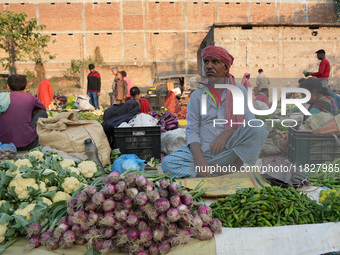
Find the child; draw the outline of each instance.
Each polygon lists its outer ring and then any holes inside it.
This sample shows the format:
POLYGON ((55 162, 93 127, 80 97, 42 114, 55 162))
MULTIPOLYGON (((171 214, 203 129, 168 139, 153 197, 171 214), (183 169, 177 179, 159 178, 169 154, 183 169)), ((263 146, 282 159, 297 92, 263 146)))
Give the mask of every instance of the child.
MULTIPOLYGON (((7 83, 7 88, 11 91, 10 96, 10 102, 7 109, 2 112, 0 116, 0 143, 14 143, 18 151, 26 150, 30 150, 37 146, 38 146, 38 138, 36 130, 36 124, 39 117, 47 118, 46 107, 38 99, 31 95, 24 93, 27 88, 27 81, 25 76, 16 74, 9 76, 7 83)), ((1 105, 4 102, 0 102, 1 105)))

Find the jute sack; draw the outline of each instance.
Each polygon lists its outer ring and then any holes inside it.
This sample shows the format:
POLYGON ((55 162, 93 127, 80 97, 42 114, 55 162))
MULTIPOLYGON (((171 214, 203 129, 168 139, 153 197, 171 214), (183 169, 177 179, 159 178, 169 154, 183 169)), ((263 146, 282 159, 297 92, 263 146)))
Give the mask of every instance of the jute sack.
POLYGON ((39 118, 37 125, 37 130, 40 145, 45 146, 49 146, 55 149, 63 151, 67 153, 80 153, 85 155, 85 145, 84 141, 89 138, 95 143, 98 149, 98 155, 103 166, 110 164, 110 159, 111 149, 101 124, 93 120, 78 120, 78 116, 77 113, 67 112, 63 112, 51 118, 39 118))

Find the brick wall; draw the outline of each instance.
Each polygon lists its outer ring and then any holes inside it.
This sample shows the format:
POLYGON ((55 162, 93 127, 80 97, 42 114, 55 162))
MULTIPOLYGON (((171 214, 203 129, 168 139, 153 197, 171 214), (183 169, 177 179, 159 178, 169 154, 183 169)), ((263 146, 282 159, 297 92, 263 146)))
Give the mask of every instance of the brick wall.
MULTIPOLYGON (((198 48, 212 25, 219 22, 291 22, 295 23, 312 22, 335 22, 335 8, 333 0, 315 1, 261 1, 229 0, 203 1, 173 0, 168 1, 134 0, 129 1, 121 0, 110 1, 70 0, 38 0, 32 1, 4 0, 0 5, 0 11, 7 10, 18 12, 23 11, 28 13, 29 17, 38 18, 40 23, 46 25, 44 33, 52 35, 52 39, 56 40, 55 44, 51 43, 48 50, 56 55, 56 59, 46 61, 45 66, 48 73, 57 76, 62 76, 63 72, 70 66, 71 59, 83 59, 94 55, 94 48, 99 47, 105 63, 100 67, 103 79, 103 89, 109 90, 111 82, 110 66, 118 66, 125 69, 135 85, 144 86, 149 84, 155 71, 161 74, 174 73, 196 73, 197 67, 196 57, 198 48)), ((317 67, 317 62, 313 56, 314 49, 322 47, 338 56, 339 42, 335 37, 339 30, 321 29, 321 36, 311 37, 308 29, 308 33, 297 28, 285 29, 279 33, 277 28, 271 28, 249 31, 236 28, 230 29, 227 34, 220 33, 219 43, 230 45, 238 57, 235 65, 238 69, 236 76, 241 77, 246 60, 245 53, 246 46, 251 54, 247 60, 251 63, 249 67, 253 73, 260 65, 272 74, 288 77, 301 71, 297 71, 297 62, 302 61, 304 66, 317 67), (288 59, 292 52, 300 48, 306 50, 300 54, 307 54, 310 58, 293 57, 291 63, 288 59), (281 35, 281 50, 276 45, 281 35)), ((21 74, 25 69, 33 70, 35 63, 17 63, 18 70, 21 74)), ((1 66, 0 73, 8 72, 1 66)), ((1 51, 0 56, 5 54, 1 51)))
POLYGON ((231 68, 231 72, 234 76, 239 78, 243 76, 245 72, 251 72, 251 82, 255 83, 258 69, 262 68, 265 72, 272 80, 272 85, 277 87, 297 85, 297 80, 303 77, 302 71, 306 70, 312 72, 318 71, 320 61, 316 57, 315 51, 323 48, 326 52, 326 57, 331 63, 330 84, 336 85, 340 90, 340 64, 338 60, 340 59, 340 27, 321 27, 318 29, 311 29, 307 26, 303 27, 289 27, 285 26, 275 27, 258 27, 254 26, 251 30, 244 30, 240 27, 218 27, 212 28, 213 32, 209 33, 209 37, 204 39, 210 42, 214 41, 216 45, 226 48, 234 57, 234 63, 231 68), (318 31, 317 36, 312 35, 313 31, 318 31))

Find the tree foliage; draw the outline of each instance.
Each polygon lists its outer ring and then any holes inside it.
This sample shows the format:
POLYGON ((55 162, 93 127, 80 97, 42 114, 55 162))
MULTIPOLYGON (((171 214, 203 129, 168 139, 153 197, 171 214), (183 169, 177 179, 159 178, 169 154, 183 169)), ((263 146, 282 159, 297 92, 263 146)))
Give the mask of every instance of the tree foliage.
POLYGON ((49 55, 50 60, 54 58, 46 49, 50 40, 50 35, 43 35, 38 31, 42 31, 47 26, 43 25, 38 25, 38 20, 35 18, 28 19, 28 15, 24 12, 16 13, 9 11, 4 11, 0 13, 0 48, 4 50, 9 55, 0 59, 2 65, 6 68, 12 67, 15 73, 15 63, 18 61, 25 61, 30 60, 37 63, 42 61, 42 55, 49 55))
POLYGON ((94 64, 95 66, 100 65, 104 63, 104 59, 100 51, 100 47, 98 46, 97 46, 94 51, 94 57, 90 56, 89 55, 86 59, 80 60, 71 59, 71 66, 64 71, 64 77, 68 79, 74 79, 79 80, 80 78, 80 70, 82 67, 87 68, 89 64, 94 64))

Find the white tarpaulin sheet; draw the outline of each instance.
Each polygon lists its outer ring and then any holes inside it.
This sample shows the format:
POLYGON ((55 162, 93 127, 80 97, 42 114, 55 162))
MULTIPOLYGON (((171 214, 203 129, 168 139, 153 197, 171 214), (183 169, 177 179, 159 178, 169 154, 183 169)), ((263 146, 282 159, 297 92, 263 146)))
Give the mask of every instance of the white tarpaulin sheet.
POLYGON ((312 224, 276 227, 246 228, 223 228, 222 234, 215 234, 216 244, 216 255, 222 255, 228 254, 237 255, 290 255, 294 254, 305 255, 317 255, 334 251, 340 251, 340 223, 325 223, 321 224, 312 224))

